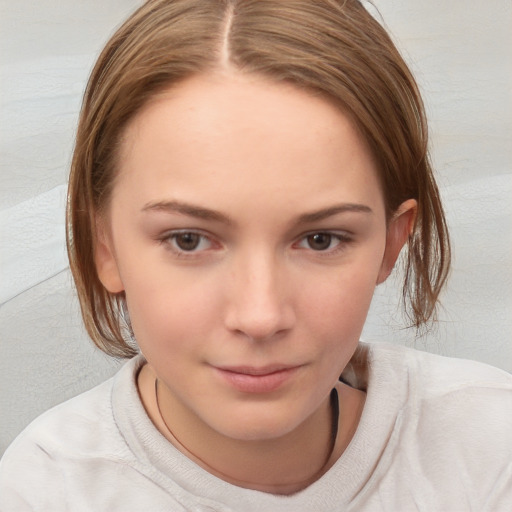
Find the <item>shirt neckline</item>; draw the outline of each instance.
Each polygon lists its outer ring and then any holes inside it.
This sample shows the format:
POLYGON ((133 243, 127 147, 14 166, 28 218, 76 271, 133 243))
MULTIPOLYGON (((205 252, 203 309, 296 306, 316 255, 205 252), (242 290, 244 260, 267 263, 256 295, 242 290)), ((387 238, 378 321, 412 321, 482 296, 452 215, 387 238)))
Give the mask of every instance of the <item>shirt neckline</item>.
POLYGON ((145 360, 140 354, 126 364, 115 377, 112 390, 112 407, 116 424, 134 456, 134 464, 151 479, 189 503, 201 503, 213 510, 243 510, 247 512, 258 512, 277 509, 283 512, 296 512, 299 508, 319 512, 326 512, 348 505, 366 493, 371 486, 377 466, 382 465, 383 453, 394 438, 393 433, 405 400, 404 355, 393 346, 391 351, 385 344, 371 345, 361 343, 342 376, 343 380, 354 386, 366 391, 367 397, 356 433, 342 455, 321 478, 303 490, 288 496, 278 495, 237 487, 209 473, 176 449, 156 428, 146 413, 137 390, 136 377, 145 360))

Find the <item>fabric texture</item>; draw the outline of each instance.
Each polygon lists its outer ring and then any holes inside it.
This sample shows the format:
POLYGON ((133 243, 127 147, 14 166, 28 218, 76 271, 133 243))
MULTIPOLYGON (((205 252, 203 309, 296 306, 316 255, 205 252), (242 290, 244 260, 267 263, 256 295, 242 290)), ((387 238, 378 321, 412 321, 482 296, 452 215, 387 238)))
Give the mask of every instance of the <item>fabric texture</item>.
POLYGON ((236 487, 208 473, 178 451, 158 432, 145 412, 136 388, 136 375, 144 360, 140 356, 130 360, 111 380, 49 411, 34 421, 10 446, 0 464, 0 508, 1 512, 28 511, 150 511, 243 512, 422 511, 435 512, 486 511, 512 511, 512 376, 505 372, 476 362, 446 358, 388 344, 361 345, 342 375, 343 380, 367 392, 367 399, 357 431, 343 455, 323 477, 305 489, 291 496, 280 496, 236 487))

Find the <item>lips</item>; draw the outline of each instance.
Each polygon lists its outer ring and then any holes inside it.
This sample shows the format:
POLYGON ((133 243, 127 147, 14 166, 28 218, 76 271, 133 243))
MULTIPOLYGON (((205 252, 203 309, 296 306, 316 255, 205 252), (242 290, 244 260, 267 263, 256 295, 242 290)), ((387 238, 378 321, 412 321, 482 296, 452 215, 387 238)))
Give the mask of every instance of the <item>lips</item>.
POLYGON ((277 390, 293 377, 301 366, 291 366, 275 365, 260 368, 243 366, 231 367, 214 367, 216 372, 223 380, 226 383, 239 391, 246 393, 269 393, 277 390))

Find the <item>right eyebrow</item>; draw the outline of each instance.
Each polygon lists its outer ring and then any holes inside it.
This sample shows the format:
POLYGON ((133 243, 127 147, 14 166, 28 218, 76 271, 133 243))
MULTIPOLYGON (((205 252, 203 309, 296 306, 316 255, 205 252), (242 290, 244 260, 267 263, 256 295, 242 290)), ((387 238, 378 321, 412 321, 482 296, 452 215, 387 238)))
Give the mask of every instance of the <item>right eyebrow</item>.
POLYGON ((341 213, 350 212, 372 214, 373 210, 367 205, 354 203, 342 203, 313 212, 300 215, 298 219, 298 223, 309 223, 318 222, 341 213))
POLYGON ((218 211, 183 202, 179 201, 159 201, 147 203, 140 211, 147 212, 162 211, 168 213, 176 213, 204 220, 208 220, 223 223, 228 225, 232 225, 234 224, 233 220, 226 215, 218 211))

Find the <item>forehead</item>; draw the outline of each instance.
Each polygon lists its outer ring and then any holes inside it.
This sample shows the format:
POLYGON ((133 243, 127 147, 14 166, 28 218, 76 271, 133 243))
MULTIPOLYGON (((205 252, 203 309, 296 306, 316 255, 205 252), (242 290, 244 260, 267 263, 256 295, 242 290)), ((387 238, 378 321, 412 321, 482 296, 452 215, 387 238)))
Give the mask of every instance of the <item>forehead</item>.
MULTIPOLYGON (((214 74, 197 76, 164 91, 150 101, 130 123, 123 138, 118 179, 115 189, 130 189, 149 202, 162 198, 206 203, 260 198, 284 204, 306 198, 313 203, 348 201, 381 201, 373 158, 352 120, 339 109, 323 98, 289 84, 278 84, 257 76, 221 72, 214 74)), ((313 209, 324 204, 310 204, 313 209)))

